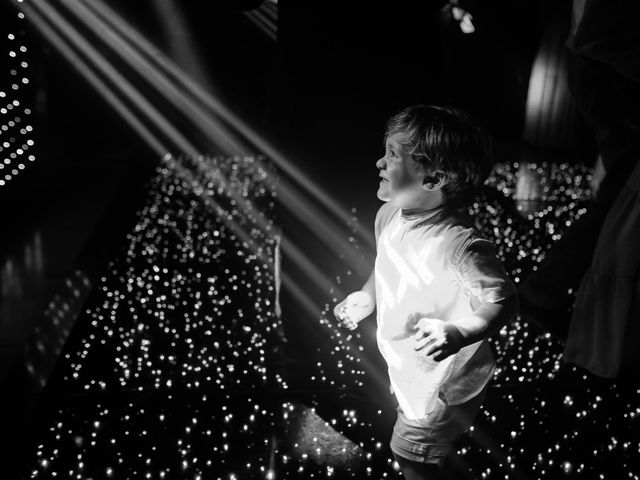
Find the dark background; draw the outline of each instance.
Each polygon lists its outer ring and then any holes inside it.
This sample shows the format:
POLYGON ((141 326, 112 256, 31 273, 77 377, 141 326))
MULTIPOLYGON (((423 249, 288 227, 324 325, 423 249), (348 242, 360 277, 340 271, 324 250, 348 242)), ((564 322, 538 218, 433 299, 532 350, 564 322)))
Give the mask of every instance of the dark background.
MULTIPOLYGON (((567 30, 570 20, 570 2, 491 1, 462 3, 473 15, 476 32, 463 35, 457 23, 440 10, 444 2, 404 2, 376 5, 366 2, 326 2, 320 5, 280 0, 277 41, 270 40, 250 22, 244 13, 261 2, 190 1, 179 4, 209 83, 205 86, 285 153, 288 158, 343 204, 361 208, 366 220, 370 218, 369 204, 375 208, 375 160, 381 155, 384 121, 402 107, 417 103, 450 104, 467 108, 487 127, 495 139, 497 160, 511 161, 521 153, 528 85, 532 66, 545 27, 551 18, 567 30)), ((69 156, 87 156, 87 152, 114 152, 147 162, 150 151, 95 91, 34 32, 33 52, 38 66, 33 75, 38 93, 38 134, 43 148, 69 156)), ((170 51, 169 41, 151 1, 134 2, 114 1, 110 4, 162 50, 170 51)), ((584 140, 568 145, 567 157, 572 157, 584 140)), ((588 147, 580 159, 592 162, 588 147)), ((566 133, 575 139, 575 131, 566 133)))

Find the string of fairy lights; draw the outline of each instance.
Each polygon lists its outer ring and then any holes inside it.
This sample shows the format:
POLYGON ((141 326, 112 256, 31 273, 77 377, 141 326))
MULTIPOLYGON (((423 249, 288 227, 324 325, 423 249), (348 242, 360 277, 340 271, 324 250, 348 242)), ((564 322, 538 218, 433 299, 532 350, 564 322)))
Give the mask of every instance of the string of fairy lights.
POLYGON ((35 143, 33 139, 33 127, 30 120, 32 113, 31 107, 25 104, 26 91, 30 86, 30 69, 27 34, 23 26, 24 16, 23 12, 14 12, 15 27, 8 33, 3 32, 2 53, 5 58, 5 75, 0 86, 0 186, 4 186, 22 172, 30 162, 35 161, 35 156, 32 152, 35 143))

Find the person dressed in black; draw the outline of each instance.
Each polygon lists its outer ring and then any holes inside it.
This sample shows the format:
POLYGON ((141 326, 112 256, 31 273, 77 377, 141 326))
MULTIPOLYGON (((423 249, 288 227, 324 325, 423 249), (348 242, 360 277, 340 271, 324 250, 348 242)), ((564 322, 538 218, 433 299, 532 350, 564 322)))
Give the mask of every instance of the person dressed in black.
POLYGON ((637 290, 638 256, 632 246, 638 242, 638 225, 633 224, 637 208, 637 187, 634 178, 640 176, 637 166, 640 156, 640 3, 635 0, 623 0, 613 3, 606 0, 574 0, 574 14, 572 31, 566 45, 571 51, 569 86, 579 110, 594 133, 599 156, 596 171, 602 172, 602 179, 595 192, 587 213, 572 224, 560 241, 554 245, 538 269, 525 279, 518 290, 522 316, 567 341, 566 360, 580 365, 601 376, 615 377, 630 363, 629 345, 640 340, 630 312, 638 310, 638 299, 632 291, 637 290), (612 356, 603 352, 617 342, 621 345, 613 347, 617 352, 612 356), (617 236, 618 228, 626 231, 621 241, 617 236), (630 292, 611 297, 622 288, 630 292), (578 291, 574 309, 572 292, 578 291), (602 341, 610 343, 606 348, 602 341))

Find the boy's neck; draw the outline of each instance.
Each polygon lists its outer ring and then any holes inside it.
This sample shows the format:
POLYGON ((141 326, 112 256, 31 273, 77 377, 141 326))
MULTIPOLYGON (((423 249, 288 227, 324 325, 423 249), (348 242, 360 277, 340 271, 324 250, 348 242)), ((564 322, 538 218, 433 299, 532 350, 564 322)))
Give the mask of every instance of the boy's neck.
POLYGON ((403 218, 408 219, 412 218, 421 217, 437 211, 441 209, 444 205, 442 204, 435 207, 428 209, 417 208, 415 209, 401 209, 401 214, 403 218))
POLYGON ((440 195, 430 195, 426 198, 418 205, 414 207, 406 208, 402 208, 402 215, 407 216, 419 215, 423 213, 427 213, 441 208, 445 206, 444 198, 441 192, 436 192, 440 195))

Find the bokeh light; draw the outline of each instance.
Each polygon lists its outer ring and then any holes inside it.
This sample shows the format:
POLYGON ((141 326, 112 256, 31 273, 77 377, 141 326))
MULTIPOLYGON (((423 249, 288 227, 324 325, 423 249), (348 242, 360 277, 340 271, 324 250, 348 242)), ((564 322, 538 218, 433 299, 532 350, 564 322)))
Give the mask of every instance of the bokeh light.
MULTIPOLYGON (((373 373, 361 359, 376 348, 372 338, 362 329, 347 333, 330 318, 331 301, 316 319, 327 335, 316 338, 317 348, 306 353, 313 367, 304 380, 306 391, 290 384, 292 366, 284 364, 283 319, 276 313, 275 256, 280 231, 270 210, 278 200, 276 179, 264 158, 209 158, 185 159, 166 157, 149 186, 148 197, 119 257, 110 263, 69 341, 52 382, 55 395, 49 395, 51 418, 44 429, 30 470, 30 478, 377 478, 401 478, 387 445, 394 411, 382 408, 392 400, 371 397, 373 373), (229 225, 240 226, 255 241, 251 245, 229 225)), ((460 478, 506 479, 607 478, 638 478, 640 391, 621 383, 600 380, 563 363, 561 344, 518 318, 491 340, 499 361, 486 401, 473 427, 458 444, 460 478)), ((513 278, 522 279, 544 259, 545 252, 586 208, 590 170, 582 166, 563 164, 526 165, 545 179, 544 196, 535 212, 523 216, 513 201, 520 164, 499 164, 470 210, 480 229, 495 238, 498 253, 513 278)))
POLYGON ((1 50, 0 55, 4 56, 4 66, 0 86, 0 186, 3 186, 20 174, 29 164, 35 160, 32 119, 32 110, 29 104, 31 85, 30 77, 32 69, 28 46, 28 38, 23 27, 24 15, 20 12, 13 12, 10 24, 14 27, 8 33, 4 33, 0 43, 1 50))

